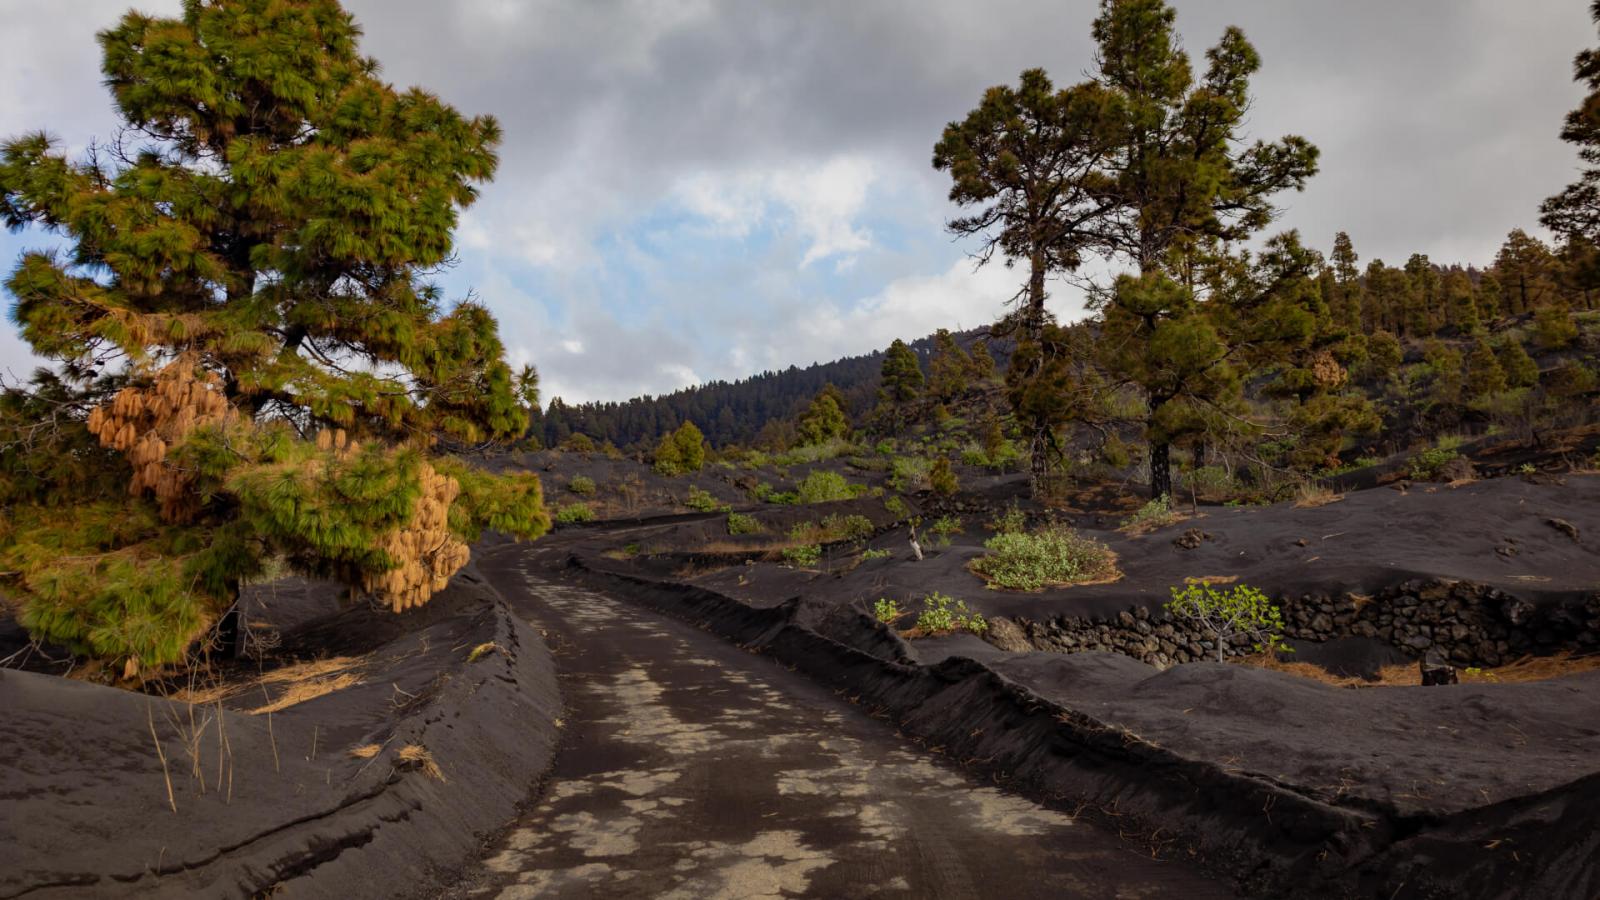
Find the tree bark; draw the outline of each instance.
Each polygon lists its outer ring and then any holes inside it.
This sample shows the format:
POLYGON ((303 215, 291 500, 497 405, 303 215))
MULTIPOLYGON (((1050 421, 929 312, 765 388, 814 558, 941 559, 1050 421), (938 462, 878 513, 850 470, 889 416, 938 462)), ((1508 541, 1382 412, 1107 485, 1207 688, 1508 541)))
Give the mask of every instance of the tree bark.
POLYGON ((1170 464, 1170 444, 1163 442, 1159 443, 1152 441, 1150 447, 1151 493, 1152 499, 1158 499, 1164 496, 1170 496, 1172 489, 1172 484, 1170 464))

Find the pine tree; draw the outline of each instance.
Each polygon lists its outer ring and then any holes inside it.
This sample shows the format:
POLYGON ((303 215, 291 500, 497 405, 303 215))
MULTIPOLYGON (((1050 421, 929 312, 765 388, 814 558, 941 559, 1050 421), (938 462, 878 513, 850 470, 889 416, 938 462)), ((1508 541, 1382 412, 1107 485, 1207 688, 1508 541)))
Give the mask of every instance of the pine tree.
POLYGON ((1403 348, 1396 336, 1387 331, 1379 330, 1368 337, 1368 365, 1370 373, 1382 380, 1392 379, 1397 373, 1403 358, 1403 348))
MULTIPOLYGON (((1574 79, 1586 85, 1590 92, 1578 108, 1567 115, 1561 139, 1578 146, 1580 159, 1587 164, 1579 179, 1559 194, 1546 200, 1541 208, 1541 223, 1557 234, 1586 240, 1591 243, 1600 243, 1600 49, 1587 49, 1578 53, 1574 61, 1574 79)), ((1591 17, 1600 25, 1600 0, 1591 3, 1591 17)))
POLYGON ((1465 334, 1474 334, 1482 328, 1478 312, 1478 299, 1470 279, 1465 272, 1455 269, 1447 276, 1443 287, 1449 322, 1465 334))
POLYGON ((995 361, 989 349, 988 342, 983 339, 974 344, 970 357, 970 375, 973 382, 980 386, 994 378, 996 370, 995 361))
POLYGON ((1562 349, 1573 343, 1579 335, 1579 329, 1572 316, 1570 308, 1565 299, 1557 297, 1538 310, 1535 315, 1535 334, 1538 344, 1545 349, 1562 349))
POLYGON ((698 472, 703 468, 705 460, 705 441, 703 433, 693 422, 685 420, 679 427, 662 437, 656 448, 653 458, 654 469, 662 475, 673 476, 698 472))
POLYGON ((1476 291, 1479 322, 1491 323, 1502 316, 1502 294, 1500 281, 1492 272, 1486 272, 1480 277, 1476 291))
POLYGON ((798 421, 797 429, 803 444, 822 444, 833 439, 845 437, 850 431, 849 420, 841 407, 842 395, 834 385, 829 384, 816 396, 798 421))
POLYGON ((896 339, 887 350, 881 368, 882 387, 887 401, 892 407, 899 408, 914 401, 921 395, 925 379, 917 356, 904 341, 896 339))
POLYGON ((1193 294, 1198 256, 1218 244, 1243 241, 1268 225, 1274 214, 1273 197, 1285 189, 1300 189, 1316 170, 1317 149, 1299 136, 1244 146, 1240 132, 1250 102, 1249 79, 1260 67, 1260 57, 1239 29, 1231 27, 1206 55, 1207 68, 1198 80, 1174 32, 1175 11, 1163 0, 1104 0, 1092 31, 1098 47, 1097 83, 1117 100, 1115 145, 1103 191, 1115 204, 1111 214, 1099 220, 1103 248, 1137 267, 1139 275, 1120 278, 1107 299, 1108 362, 1114 375, 1136 384, 1145 395, 1152 493, 1157 498, 1171 493, 1170 442, 1179 431, 1205 427, 1193 407, 1229 382, 1227 337, 1208 322, 1193 294))
POLYGON ((548 528, 536 476, 494 477, 428 451, 437 439, 453 445, 516 440, 527 426, 529 396, 506 363, 493 316, 473 301, 449 307, 425 274, 450 260, 456 218, 495 171, 500 129, 491 117, 466 118, 422 89, 398 90, 377 78, 377 62, 358 53, 359 28, 334 0, 214 0, 188 3, 177 20, 130 13, 101 36, 104 76, 124 126, 115 139, 71 160, 42 132, 11 139, 0 148, 0 216, 10 228, 38 227, 65 238, 69 252, 26 252, 6 282, 21 333, 38 355, 58 361, 69 395, 48 432, 11 418, 0 445, 21 433, 31 495, 7 494, 0 557, 31 633, 84 654, 123 661, 127 672, 178 661, 225 617, 243 581, 276 556, 308 575, 336 577, 375 594, 398 611, 426 601, 467 559, 467 544, 486 526, 530 538, 548 528), (85 446, 91 434, 101 449, 80 458, 92 478, 40 484, 38 458, 85 446), (122 500, 97 488, 109 476, 128 487, 122 500))
POLYGON ((1520 342, 1513 337, 1502 342, 1497 354, 1503 372, 1509 387, 1516 388, 1534 387, 1538 382, 1540 371, 1538 366, 1520 342))
POLYGON ((1506 376, 1492 348, 1486 340, 1480 337, 1475 343, 1466 361, 1468 373, 1466 385, 1470 396, 1476 399, 1506 390, 1506 376))
MULTIPOLYGON (((1026 262, 1029 278, 1018 296, 1021 305, 1001 331, 1015 329, 1019 347, 1038 343, 1048 322, 1046 281, 1051 274, 1078 269, 1093 234, 1089 227, 1106 211, 1098 168, 1106 155, 1110 96, 1096 84, 1088 83, 1057 91, 1043 69, 1023 71, 1018 87, 996 86, 986 91, 980 104, 963 121, 949 123, 934 150, 933 167, 952 175, 951 201, 977 211, 947 223, 953 234, 983 238, 977 260, 985 264, 998 251, 1008 262, 1026 262)), ((1051 440, 1044 422, 1025 422, 1030 449, 1032 483, 1036 493, 1050 465, 1048 450, 1051 440)), ((1008 377, 1017 378, 1036 374, 1022 370, 1008 377)))
POLYGON ((1336 317, 1352 332, 1363 332, 1371 329, 1363 327, 1364 301, 1364 289, 1357 264, 1359 260, 1349 235, 1342 231, 1336 234, 1331 261, 1340 301, 1335 312, 1336 317))
POLYGON ((966 393, 969 387, 969 377, 973 362, 956 342, 948 330, 941 328, 935 333, 934 348, 929 367, 928 392, 939 403, 950 403, 966 393))
POLYGON ((1494 272, 1502 292, 1502 307, 1507 314, 1515 316, 1532 312, 1550 302, 1556 295, 1552 275, 1556 260, 1547 246, 1521 229, 1513 229, 1497 255, 1494 272))

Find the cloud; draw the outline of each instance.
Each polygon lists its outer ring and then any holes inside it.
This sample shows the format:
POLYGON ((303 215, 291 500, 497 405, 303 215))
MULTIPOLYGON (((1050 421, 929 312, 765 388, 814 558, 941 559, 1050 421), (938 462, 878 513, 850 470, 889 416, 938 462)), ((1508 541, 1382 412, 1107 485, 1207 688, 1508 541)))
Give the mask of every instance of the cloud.
MULTIPOLYGON (((478 294, 499 317, 511 356, 540 366, 547 396, 615 398, 860 352, 946 326, 982 324, 1021 278, 997 265, 972 275, 963 245, 943 234, 948 178, 928 165, 942 126, 969 111, 985 89, 1038 65, 1065 84, 1091 67, 1093 3, 996 0, 979 12, 962 0, 881 0, 871 3, 751 3, 740 0, 491 0, 344 0, 367 32, 363 47, 396 84, 426 86, 468 114, 495 113, 506 132, 498 176, 461 222, 460 267, 442 279, 452 295, 478 294)), ((1256 137, 1301 133, 1323 148, 1322 171, 1304 193, 1287 197, 1279 226, 1299 228, 1310 243, 1327 250, 1336 231, 1348 230, 1362 256, 1397 262, 1418 251, 1441 261, 1487 262, 1511 226, 1533 226, 1538 202, 1572 178, 1576 155, 1557 138, 1561 118, 1583 95, 1569 77, 1572 54, 1596 41, 1583 3, 1437 0, 1285 4, 1279 0, 1177 2, 1184 42, 1196 58, 1230 23, 1244 27, 1264 58, 1248 127, 1256 137)), ((75 0, 71 17, 31 0, 0 0, 0 28, 9 38, 0 65, 0 138, 45 125, 77 148, 114 126, 92 32, 110 25, 133 0, 75 0)), ((36 239, 0 235, 0 261, 36 239)), ((0 334, 0 365, 17 365, 18 344, 0 334)), ((171 15, 179 0, 142 0, 140 8, 171 15)))

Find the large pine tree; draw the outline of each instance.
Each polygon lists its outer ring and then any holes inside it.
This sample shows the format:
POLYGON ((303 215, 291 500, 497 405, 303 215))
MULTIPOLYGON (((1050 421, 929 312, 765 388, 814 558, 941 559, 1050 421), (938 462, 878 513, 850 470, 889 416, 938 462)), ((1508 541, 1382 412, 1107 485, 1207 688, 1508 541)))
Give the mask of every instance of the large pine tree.
POLYGON ((1111 170, 1116 208, 1101 228, 1105 251, 1137 268, 1139 275, 1120 278, 1104 300, 1108 333, 1105 359, 1113 374, 1139 388, 1145 398, 1152 495, 1159 498, 1171 492, 1170 445, 1177 424, 1194 422, 1191 401, 1209 397, 1226 378, 1215 366, 1230 357, 1225 331, 1212 324, 1198 295, 1198 269, 1218 246, 1248 238, 1269 224, 1275 213, 1273 197, 1284 189, 1300 189, 1316 169, 1317 149, 1299 136, 1245 145, 1240 134, 1250 102, 1249 83, 1261 60, 1239 28, 1228 28, 1219 43, 1206 53, 1207 67, 1198 79, 1175 33, 1175 11, 1163 0, 1104 0, 1092 30, 1098 46, 1098 84, 1113 97, 1118 114, 1111 170))
POLYGON ((335 0, 188 0, 178 19, 130 13, 101 36, 104 76, 124 126, 114 139, 73 160, 42 132, 11 139, 0 149, 0 214, 10 228, 35 227, 67 238, 68 252, 27 252, 7 280, 14 320, 35 352, 60 364, 29 400, 16 395, 0 409, 0 588, 24 601, 23 621, 35 635, 135 669, 177 662, 225 616, 243 582, 273 556, 308 574, 336 577, 372 593, 398 611, 425 601, 467 560, 467 543, 486 527, 534 537, 548 527, 536 476, 492 477, 430 452, 440 440, 460 445, 515 439, 525 430, 534 382, 508 369, 493 317, 474 302, 450 305, 427 277, 451 260, 453 227, 496 168, 500 129, 490 117, 465 117, 424 90, 396 90, 358 50, 359 28, 335 0))

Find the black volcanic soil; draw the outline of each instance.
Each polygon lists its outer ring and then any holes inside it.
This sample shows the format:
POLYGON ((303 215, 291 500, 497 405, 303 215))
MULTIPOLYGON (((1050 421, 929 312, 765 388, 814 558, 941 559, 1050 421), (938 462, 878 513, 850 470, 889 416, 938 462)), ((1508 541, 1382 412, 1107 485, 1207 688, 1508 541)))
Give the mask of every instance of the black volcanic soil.
MULTIPOLYGON (((1126 577, 1115 583, 1022 594, 989 590, 965 566, 981 552, 984 513, 969 506, 965 534, 911 563, 904 528, 885 523, 869 544, 894 556, 865 562, 840 546, 813 571, 781 567, 753 554, 697 558, 694 549, 717 536, 718 518, 559 537, 555 542, 592 582, 766 652, 882 709, 908 731, 1027 791, 1081 805, 1172 852, 1185 847, 1258 892, 1287 895, 1431 897, 1600 897, 1600 673, 1530 684, 1348 690, 1255 668, 1201 662, 1160 671, 1112 654, 1006 653, 970 635, 906 643, 873 622, 867 611, 876 597, 919 598, 938 589, 991 616, 1101 616, 1141 606, 1158 609, 1172 585, 1194 576, 1235 576, 1272 594, 1371 592, 1418 578, 1460 579, 1490 585, 1536 605, 1574 602, 1600 588, 1600 476, 1568 476, 1360 490, 1324 507, 1204 508, 1200 517, 1138 537, 1095 530, 1118 554, 1126 577), (1171 540, 1193 526, 1211 535, 1196 549, 1179 549, 1171 540), (636 557, 605 555, 625 543, 653 551, 636 557), (1548 523, 1556 517, 1577 528, 1578 539, 1548 523)), ((1325 650, 1330 667, 1367 668, 1386 648, 1341 643, 1325 650)), ((776 527, 822 509, 755 510, 776 527)), ((990 499, 1008 493, 1005 479, 985 487, 990 499)), ((1093 531, 1094 510, 1073 517, 1093 531)), ((853 501, 864 515, 878 500, 853 501)))
MULTIPOLYGON (((202 706, 26 671, 0 670, 0 702, 7 723, 0 737, 6 815, 0 825, 0 897, 200 896, 249 897, 257 895, 367 897, 428 896, 475 853, 481 841, 509 819, 551 761, 560 706, 550 658, 541 641, 469 566, 422 610, 401 617, 364 606, 339 611, 332 587, 290 581, 255 597, 258 615, 283 631, 277 660, 356 656, 359 683, 267 715, 250 715, 266 701, 254 691, 202 706), (427 748, 443 777, 438 779, 398 758, 408 744, 427 748), (372 758, 356 758, 349 750, 372 743, 383 748, 372 758), (472 647, 492 642, 496 649, 468 663, 472 647)), ((261 689, 276 699, 287 685, 268 681, 261 689)))

